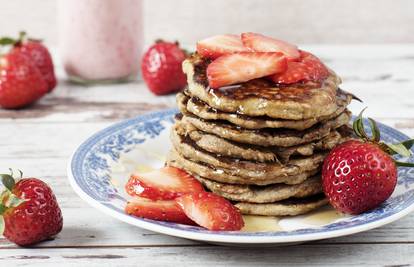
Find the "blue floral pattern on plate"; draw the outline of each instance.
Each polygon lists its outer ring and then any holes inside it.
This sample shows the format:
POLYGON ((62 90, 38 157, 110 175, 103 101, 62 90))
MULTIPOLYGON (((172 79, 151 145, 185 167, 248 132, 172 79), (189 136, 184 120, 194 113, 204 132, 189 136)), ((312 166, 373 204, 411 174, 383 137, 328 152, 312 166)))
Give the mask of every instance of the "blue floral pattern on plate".
MULTIPOLYGON (((168 140, 159 140, 161 135, 167 136, 173 121, 174 114, 179 111, 172 109, 141 116, 116 124, 95 134, 83 143, 75 152, 68 167, 70 181, 76 192, 84 199, 94 206, 122 220, 150 230, 157 231, 168 234, 172 230, 172 235, 201 240, 233 243, 231 237, 238 236, 237 242, 247 243, 251 240, 256 243, 260 243, 261 237, 267 243, 303 241, 339 236, 374 228, 390 222, 401 217, 414 209, 414 169, 400 168, 398 182, 395 192, 388 200, 375 210, 356 216, 347 217, 340 221, 323 226, 289 231, 267 232, 213 232, 197 227, 137 218, 126 215, 123 211, 126 200, 122 185, 116 186, 111 183, 111 164, 118 161, 121 155, 145 145, 149 142, 168 143, 168 140), (205 238, 207 234, 213 236, 205 238), (226 236, 230 239, 226 242, 226 236)), ((385 125, 379 124, 383 141, 394 143, 408 138, 405 134, 385 125)))

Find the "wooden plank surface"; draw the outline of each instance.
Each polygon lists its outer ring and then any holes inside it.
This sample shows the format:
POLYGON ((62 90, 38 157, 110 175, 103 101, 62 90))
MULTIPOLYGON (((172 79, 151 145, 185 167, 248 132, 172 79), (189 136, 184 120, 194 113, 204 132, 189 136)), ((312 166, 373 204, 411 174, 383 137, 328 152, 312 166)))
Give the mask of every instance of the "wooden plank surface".
POLYGON ((330 245, 306 244, 298 246, 269 248, 236 248, 199 245, 201 246, 173 246, 121 248, 117 247, 99 248, 87 248, 41 249, 37 250, 29 249, 10 249, 0 250, 0 262, 4 267, 11 263, 15 266, 86 266, 90 267, 113 266, 131 267, 140 266, 162 267, 169 266, 192 267, 197 266, 236 266, 240 267, 249 266, 301 266, 305 267, 314 266, 336 267, 349 266, 359 267, 363 266, 406 267, 412 266, 414 262, 412 255, 414 244, 381 244, 377 245, 369 244, 336 244, 330 245))
MULTIPOLYGON (((414 214, 389 225, 363 233, 345 237, 320 241, 293 247, 257 249, 223 248, 158 234, 137 228, 115 220, 90 207, 77 196, 70 187, 66 175, 66 166, 70 155, 80 142, 95 132, 121 120, 159 109, 176 107, 174 96, 154 97, 141 82, 127 84, 86 87, 61 82, 57 90, 28 109, 13 111, 0 110, 0 171, 6 171, 8 167, 19 168, 29 175, 42 178, 54 189, 63 211, 65 224, 62 233, 54 240, 43 243, 32 249, 21 249, 0 237, 0 266, 58 266, 82 266, 86 264, 93 266, 135 266, 139 263, 146 266, 164 266, 172 262, 185 266, 226 266, 230 265, 245 266, 289 265, 306 266, 407 266, 414 263, 414 225, 414 214)), ((310 46, 306 47, 326 60, 328 65, 344 78, 342 89, 349 90, 363 99, 364 103, 353 103, 351 109, 356 112, 368 105, 367 114, 414 137, 414 45, 394 45, 390 46, 310 46)))

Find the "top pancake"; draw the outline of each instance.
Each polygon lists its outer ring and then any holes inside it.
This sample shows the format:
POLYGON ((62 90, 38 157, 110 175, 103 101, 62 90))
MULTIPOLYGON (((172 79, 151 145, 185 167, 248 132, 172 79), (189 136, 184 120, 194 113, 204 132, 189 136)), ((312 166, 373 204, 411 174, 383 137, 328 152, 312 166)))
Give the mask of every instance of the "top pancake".
POLYGON ((206 103, 211 107, 225 112, 236 113, 251 116, 266 116, 279 119, 302 120, 327 116, 335 112, 338 108, 336 101, 336 92, 341 80, 335 73, 331 71, 329 77, 321 82, 311 82, 297 83, 290 85, 279 85, 265 79, 256 79, 240 84, 223 88, 216 90, 209 88, 206 74, 206 70, 210 61, 206 59, 202 59, 199 55, 194 54, 183 62, 183 70, 187 76, 189 93, 198 98, 206 103))

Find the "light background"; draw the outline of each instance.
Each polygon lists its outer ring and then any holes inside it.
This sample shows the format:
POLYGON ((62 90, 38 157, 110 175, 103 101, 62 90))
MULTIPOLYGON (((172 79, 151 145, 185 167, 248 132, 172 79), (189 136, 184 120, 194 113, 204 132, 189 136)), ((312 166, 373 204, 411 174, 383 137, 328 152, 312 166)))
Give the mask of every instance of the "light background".
MULTIPOLYGON (((185 45, 194 44, 196 40, 218 33, 253 31, 267 34, 296 43, 327 44, 344 44, 352 43, 356 44, 407 43, 414 43, 414 1, 410 0, 144 0, 144 11, 145 43, 147 44, 160 37, 167 40, 178 40, 185 45)), ((11 35, 22 29, 27 30, 32 36, 44 39, 49 45, 57 45, 57 36, 56 13, 57 0, 0 0, 0 35, 11 35)))

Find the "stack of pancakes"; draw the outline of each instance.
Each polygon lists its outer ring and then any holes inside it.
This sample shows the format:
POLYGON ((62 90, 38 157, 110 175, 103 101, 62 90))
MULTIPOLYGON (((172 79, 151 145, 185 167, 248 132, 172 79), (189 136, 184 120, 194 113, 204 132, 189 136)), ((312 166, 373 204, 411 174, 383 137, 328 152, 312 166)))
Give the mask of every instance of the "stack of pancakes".
POLYGON ((195 54, 184 62, 183 68, 188 78, 188 88, 177 96, 178 105, 181 113, 176 116, 176 122, 171 133, 173 148, 166 159, 168 165, 184 169, 200 180, 207 189, 230 200, 245 214, 276 216, 303 214, 327 203, 322 191, 320 172, 323 161, 329 150, 350 137, 349 122, 351 114, 346 108, 354 97, 338 88, 341 79, 332 71, 326 80, 319 82, 305 82, 281 86, 262 78, 216 90, 209 88, 206 71, 209 61, 195 54))

